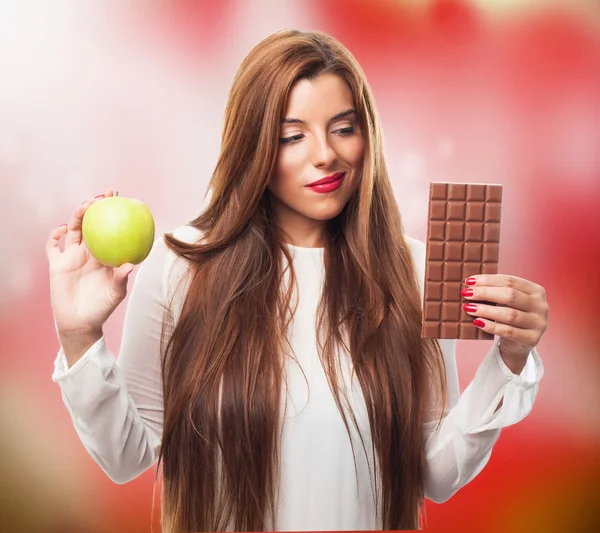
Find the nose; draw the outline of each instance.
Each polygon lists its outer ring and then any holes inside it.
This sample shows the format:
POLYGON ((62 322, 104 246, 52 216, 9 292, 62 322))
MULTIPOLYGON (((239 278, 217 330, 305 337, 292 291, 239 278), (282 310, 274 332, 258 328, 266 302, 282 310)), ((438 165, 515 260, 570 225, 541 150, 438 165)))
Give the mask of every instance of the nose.
POLYGON ((317 168, 326 168, 331 166, 335 162, 337 155, 335 151, 329 142, 326 135, 324 136, 315 136, 312 148, 313 165, 317 168))

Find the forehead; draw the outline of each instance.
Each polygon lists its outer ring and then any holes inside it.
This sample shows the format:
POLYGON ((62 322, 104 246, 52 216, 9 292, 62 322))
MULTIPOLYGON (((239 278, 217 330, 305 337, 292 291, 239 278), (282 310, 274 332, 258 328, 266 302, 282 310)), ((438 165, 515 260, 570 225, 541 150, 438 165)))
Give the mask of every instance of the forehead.
POLYGON ((354 107, 354 100, 352 92, 349 86, 343 78, 334 74, 323 74, 312 80, 302 79, 294 84, 290 92, 284 117, 291 117, 306 120, 318 120, 322 118, 328 119, 339 112, 354 107))

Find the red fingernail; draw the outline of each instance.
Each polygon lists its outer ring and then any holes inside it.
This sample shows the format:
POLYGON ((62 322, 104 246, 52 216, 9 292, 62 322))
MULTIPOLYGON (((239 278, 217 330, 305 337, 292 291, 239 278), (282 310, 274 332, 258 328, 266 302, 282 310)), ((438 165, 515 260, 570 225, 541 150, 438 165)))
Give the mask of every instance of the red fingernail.
POLYGON ((462 290, 461 291, 461 295, 464 297, 472 297, 474 293, 473 289, 464 289, 462 290))
POLYGON ((66 225, 68 224, 64 223, 60 225, 60 228, 68 226, 66 225))
POLYGON ((105 196, 104 194, 101 194, 94 197, 94 199, 96 199, 101 198, 105 196))
POLYGON ((472 277, 468 278, 465 280, 466 285, 472 286, 476 284, 476 279, 472 277))
POLYGON ((475 304, 470 303, 468 304, 463 304, 463 309, 468 312, 476 312, 477 310, 477 305, 475 304))
POLYGON ((484 327, 485 325, 485 324, 482 320, 478 319, 475 319, 473 322, 474 325, 478 327, 484 327))

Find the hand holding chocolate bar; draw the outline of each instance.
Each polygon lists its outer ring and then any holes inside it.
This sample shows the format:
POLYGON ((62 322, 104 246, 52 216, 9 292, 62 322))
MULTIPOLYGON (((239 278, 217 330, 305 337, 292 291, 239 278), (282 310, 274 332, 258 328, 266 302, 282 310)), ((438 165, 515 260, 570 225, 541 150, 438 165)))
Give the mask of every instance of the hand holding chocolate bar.
POLYGON ((500 349, 501 355, 511 370, 520 372, 531 349, 537 345, 546 328, 549 311, 543 287, 523 279, 498 273, 502 189, 502 185, 454 183, 432 183, 430 188, 422 333, 423 338, 490 340, 496 335, 501 336, 500 349))
POLYGON ((547 327, 549 307, 546 301, 546 293, 543 287, 525 279, 503 274, 483 274, 470 277, 466 281, 467 288, 462 290, 462 296, 469 301, 483 301, 495 304, 467 303, 463 305, 464 311, 475 318, 474 325, 486 332, 500 337, 500 352, 505 362, 513 372, 520 373, 525 363, 527 355, 539 342, 547 327))

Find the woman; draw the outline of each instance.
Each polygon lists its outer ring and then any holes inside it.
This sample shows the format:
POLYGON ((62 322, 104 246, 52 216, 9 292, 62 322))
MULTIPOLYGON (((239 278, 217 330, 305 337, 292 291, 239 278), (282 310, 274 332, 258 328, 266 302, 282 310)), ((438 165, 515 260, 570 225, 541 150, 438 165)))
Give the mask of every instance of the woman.
POLYGON ((424 244, 405 236, 384 163, 381 132, 374 101, 362 70, 348 51, 330 36, 315 32, 281 31, 260 42, 244 60, 234 80, 226 110, 221 152, 210 184, 212 195, 206 209, 193 221, 160 238, 138 272, 128 304, 118 364, 104 342, 102 325, 126 295, 130 265, 107 269, 90 257, 81 239, 81 220, 91 201, 77 208, 69 224, 53 230, 48 240, 52 307, 61 346, 53 372, 81 440, 102 469, 117 483, 128 482, 158 462, 163 478, 163 531, 403 529, 417 528, 424 496, 441 503, 469 481, 485 466, 501 428, 520 421, 530 411, 543 370, 535 347, 546 327, 548 311, 543 287, 508 275, 476 275, 471 299, 495 302, 471 314, 500 339, 483 361, 474 380, 459 399, 454 342, 420 339, 424 244), (66 234, 64 252, 57 246, 66 234))

